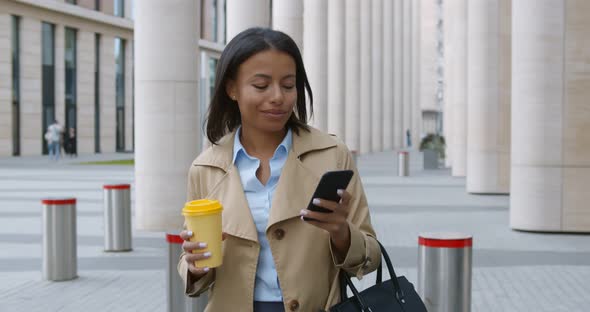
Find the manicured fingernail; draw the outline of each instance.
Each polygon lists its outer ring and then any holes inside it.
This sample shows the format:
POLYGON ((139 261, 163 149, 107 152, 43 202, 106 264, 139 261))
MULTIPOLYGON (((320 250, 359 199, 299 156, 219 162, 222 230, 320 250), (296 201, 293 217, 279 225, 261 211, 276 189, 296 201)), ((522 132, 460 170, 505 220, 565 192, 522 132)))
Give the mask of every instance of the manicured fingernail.
POLYGON ((320 203, 320 199, 314 198, 316 199, 313 199, 312 203, 315 205, 319 205, 320 203))
POLYGON ((190 238, 191 237, 193 236, 193 232, 192 231, 188 231, 187 234, 190 238))
POLYGON ((299 218, 303 221, 305 221, 303 216, 302 216, 299 218))
POLYGON ((200 242, 199 245, 198 243, 199 248, 206 248, 207 247, 207 243, 200 242))
POLYGON ((338 191, 337 189, 337 194, 340 196, 342 196, 344 192, 344 190, 340 189, 338 191))
POLYGON ((210 268, 209 270, 209 267, 204 267, 202 270, 205 272, 209 272, 210 268))
POLYGON ((211 256, 211 252, 205 252, 203 255, 203 256, 208 258, 209 257, 211 256))
POLYGON ((305 210, 301 210, 300 213, 302 216, 306 215, 309 213, 305 210))

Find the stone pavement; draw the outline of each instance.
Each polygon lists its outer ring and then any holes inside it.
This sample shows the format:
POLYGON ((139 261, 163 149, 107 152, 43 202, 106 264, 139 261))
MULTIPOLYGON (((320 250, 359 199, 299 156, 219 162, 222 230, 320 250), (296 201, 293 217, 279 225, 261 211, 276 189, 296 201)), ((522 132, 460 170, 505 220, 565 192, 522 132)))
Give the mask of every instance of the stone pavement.
MULTIPOLYGON (((129 166, 93 166, 72 164, 81 161, 132 158, 130 154, 88 155, 55 163, 43 157, 7 158, 0 159, 0 312, 37 311, 166 311, 165 272, 167 251, 163 233, 133 231, 133 251, 126 253, 103 253, 102 184, 114 182, 133 182, 133 168, 129 166), (78 200, 78 279, 65 282, 49 282, 41 280, 41 214, 40 199, 47 196, 75 196, 78 200)), ((395 155, 392 151, 359 157, 359 167, 370 204, 373 223, 380 239, 387 247, 399 275, 405 275, 415 284, 417 259, 417 234, 424 231, 461 231, 474 235, 474 261, 472 302, 473 311, 590 311, 590 235, 524 233, 510 230, 508 223, 508 197, 465 194, 465 179, 450 177, 449 170, 419 170, 421 158, 417 152, 412 154, 412 177, 397 177, 395 155)), ((375 279, 372 273, 357 283, 363 288, 375 279)))

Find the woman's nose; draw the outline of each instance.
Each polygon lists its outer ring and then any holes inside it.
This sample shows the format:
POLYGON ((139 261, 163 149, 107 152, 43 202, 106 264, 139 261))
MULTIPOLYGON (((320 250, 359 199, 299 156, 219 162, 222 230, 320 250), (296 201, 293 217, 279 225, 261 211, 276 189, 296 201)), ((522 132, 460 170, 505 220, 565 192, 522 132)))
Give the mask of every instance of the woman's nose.
POLYGON ((282 104, 284 97, 283 91, 281 87, 277 85, 278 86, 273 86, 272 90, 272 94, 271 103, 276 104, 282 104))

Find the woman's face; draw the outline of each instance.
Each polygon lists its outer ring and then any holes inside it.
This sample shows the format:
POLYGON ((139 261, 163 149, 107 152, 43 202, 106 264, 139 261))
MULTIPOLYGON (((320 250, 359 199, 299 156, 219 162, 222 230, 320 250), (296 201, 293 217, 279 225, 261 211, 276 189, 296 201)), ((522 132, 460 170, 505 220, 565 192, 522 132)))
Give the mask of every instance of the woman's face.
POLYGON ((229 82, 227 86, 226 91, 230 97, 237 102, 241 115, 242 127, 249 129, 255 129, 266 132, 275 132, 283 130, 292 113, 297 100, 296 77, 296 66, 292 57, 288 54, 274 49, 270 49, 256 54, 252 56, 240 65, 235 80, 229 82))

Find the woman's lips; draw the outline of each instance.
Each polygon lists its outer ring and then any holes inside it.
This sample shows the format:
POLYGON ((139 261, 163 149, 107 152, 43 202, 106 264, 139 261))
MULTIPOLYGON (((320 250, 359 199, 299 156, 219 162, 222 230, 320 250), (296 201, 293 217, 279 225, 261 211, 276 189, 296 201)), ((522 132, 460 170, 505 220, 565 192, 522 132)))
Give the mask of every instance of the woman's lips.
POLYGON ((278 110, 267 110, 261 112, 267 116, 275 118, 279 118, 284 116, 288 113, 287 112, 278 110))

